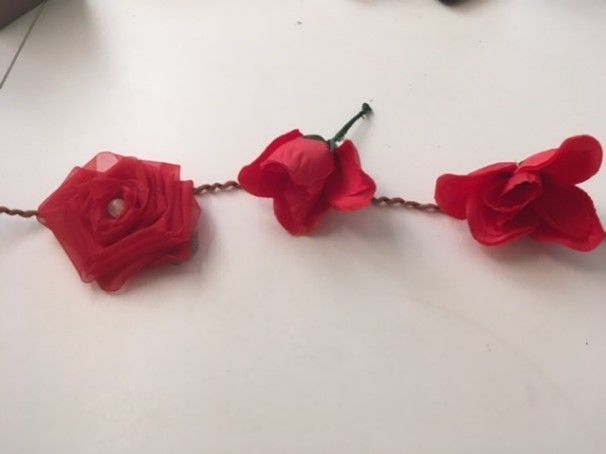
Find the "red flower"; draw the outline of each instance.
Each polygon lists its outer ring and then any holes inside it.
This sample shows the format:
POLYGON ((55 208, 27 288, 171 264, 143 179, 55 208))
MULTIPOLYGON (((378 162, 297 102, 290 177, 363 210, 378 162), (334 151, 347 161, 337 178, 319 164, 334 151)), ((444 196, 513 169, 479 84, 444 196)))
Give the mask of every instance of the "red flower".
POLYGON ((599 170, 602 159, 602 150, 598 141, 591 136, 576 136, 565 140, 559 148, 535 154, 521 163, 500 163, 483 168, 465 176, 447 174, 437 178, 435 198, 444 213, 459 219, 467 219, 473 237, 484 245, 495 245, 505 243, 526 235, 536 240, 558 243, 578 251, 590 251, 601 244, 605 235, 591 198, 582 190, 575 185, 588 179, 599 170))
POLYGON ((360 113, 355 117, 329 142, 318 136, 304 136, 296 129, 274 140, 256 160, 241 170, 238 177, 240 185, 248 192, 256 196, 273 198, 275 215, 282 226, 292 234, 303 234, 311 232, 329 208, 341 211, 354 211, 368 206, 371 202, 376 189, 374 181, 362 170, 357 150, 352 142, 348 140, 337 146, 350 126, 363 115, 370 112, 370 107, 366 104, 360 113))
POLYGON ((96 280, 102 289, 108 291, 118 290, 133 274, 146 267, 170 263, 175 264, 189 260, 191 253, 192 235, 196 228, 200 209, 193 195, 193 182, 179 180, 179 166, 172 164, 144 161, 107 152, 99 154, 83 167, 75 167, 60 187, 42 203, 38 210, 38 219, 53 232, 67 253, 85 283, 96 280))

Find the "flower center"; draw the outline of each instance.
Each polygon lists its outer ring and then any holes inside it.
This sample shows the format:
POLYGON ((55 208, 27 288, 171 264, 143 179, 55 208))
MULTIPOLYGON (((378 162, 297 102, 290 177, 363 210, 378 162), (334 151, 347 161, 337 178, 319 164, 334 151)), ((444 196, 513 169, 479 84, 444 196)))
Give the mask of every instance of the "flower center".
POLYGON ((116 218, 120 217, 124 210, 124 200, 119 198, 117 198, 110 201, 107 206, 107 210, 110 216, 111 216, 116 219, 116 218))

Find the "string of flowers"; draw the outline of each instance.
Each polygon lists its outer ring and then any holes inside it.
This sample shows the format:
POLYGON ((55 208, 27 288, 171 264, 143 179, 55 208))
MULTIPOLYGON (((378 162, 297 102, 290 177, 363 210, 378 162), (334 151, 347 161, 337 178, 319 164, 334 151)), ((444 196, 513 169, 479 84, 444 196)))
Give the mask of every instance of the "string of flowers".
POLYGON ((328 211, 351 212, 363 209, 373 204, 379 207, 398 207, 445 214, 467 222, 472 236, 484 246, 497 246, 527 236, 534 240, 559 244, 577 251, 592 251, 604 242, 605 234, 591 197, 577 186, 597 173, 602 163, 602 148, 594 137, 583 135, 568 138, 559 147, 537 153, 520 162, 501 162, 481 168, 466 175, 444 174, 437 179, 433 203, 422 203, 398 197, 375 196, 376 183, 363 169, 357 148, 346 136, 356 122, 373 112, 365 102, 361 109, 328 140, 318 134, 303 134, 297 128, 274 139, 257 158, 240 170, 237 180, 195 186, 191 180, 181 180, 179 165, 137 159, 108 152, 99 153, 83 166, 74 168, 60 186, 35 210, 21 210, 0 206, 0 214, 36 219, 51 230, 67 254, 84 282, 96 281, 104 291, 117 291, 133 275, 148 267, 186 262, 192 254, 192 245, 201 211, 196 196, 224 191, 243 190, 254 196, 272 199, 274 215, 284 229, 294 235, 312 234, 328 211))

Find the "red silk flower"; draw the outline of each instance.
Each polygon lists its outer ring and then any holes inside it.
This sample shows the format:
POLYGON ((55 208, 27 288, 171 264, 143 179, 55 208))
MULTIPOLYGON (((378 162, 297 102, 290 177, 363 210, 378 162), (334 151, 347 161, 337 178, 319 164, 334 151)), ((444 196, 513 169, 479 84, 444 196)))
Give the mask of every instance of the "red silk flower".
POLYGON ((445 213, 458 219, 467 219, 473 238, 486 245, 499 245, 527 235, 538 241, 554 242, 579 251, 589 251, 599 246, 604 240, 605 234, 590 196, 576 185, 590 178, 599 170, 602 160, 602 150, 598 141, 587 135, 572 137, 564 141, 559 148, 538 153, 518 164, 511 162, 494 164, 464 176, 447 174, 437 179, 435 196, 437 203, 445 213))
POLYGON ((103 151, 83 167, 74 168, 59 188, 40 205, 37 218, 52 231, 69 256, 84 282, 95 280, 104 291, 116 291, 134 274, 146 267, 170 263, 175 264, 188 260, 191 254, 192 236, 195 231, 200 213, 200 209, 193 195, 193 182, 179 180, 180 169, 178 165, 140 160, 103 151))
POLYGON ((376 189, 374 181, 362 170, 357 150, 352 142, 348 140, 337 146, 353 123, 363 115, 370 112, 368 105, 364 105, 363 110, 347 124, 333 139, 326 141, 318 136, 304 136, 297 129, 275 139, 257 159, 240 170, 238 178, 242 188, 255 196, 273 198, 274 213, 281 225, 292 234, 306 234, 314 229, 322 217, 330 208, 340 211, 355 211, 370 205, 376 189))

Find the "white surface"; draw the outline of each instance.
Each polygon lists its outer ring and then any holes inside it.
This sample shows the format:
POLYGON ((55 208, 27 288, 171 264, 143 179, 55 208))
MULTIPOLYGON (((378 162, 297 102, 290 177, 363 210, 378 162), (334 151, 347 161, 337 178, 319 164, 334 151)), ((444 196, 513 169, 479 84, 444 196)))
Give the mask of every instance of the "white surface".
MULTIPOLYGON (((471 241, 465 224, 439 216, 374 208, 352 215, 331 215, 314 238, 292 238, 274 222, 269 201, 237 193, 204 197, 203 250, 189 264, 142 275, 117 297, 81 283, 51 233, 30 220, 0 218, 0 453, 16 453, 587 453, 606 453, 606 303, 606 247, 588 256, 525 241, 503 249, 485 249, 471 241)), ((600 0, 474 0, 455 10, 429 0, 362 0, 102 1, 50 0, 0 96, 1 203, 24 208, 36 207, 62 180, 70 168, 103 149, 182 164, 184 176, 201 183, 230 179, 274 137, 296 126, 310 133, 331 133, 365 101, 371 101, 377 114, 353 132, 367 170, 377 179, 381 193, 430 201, 436 176, 444 172, 466 172, 491 162, 515 159, 558 144, 569 135, 588 132, 606 141, 606 3, 600 0)), ((606 217, 605 177, 600 175, 585 186, 606 217)))

